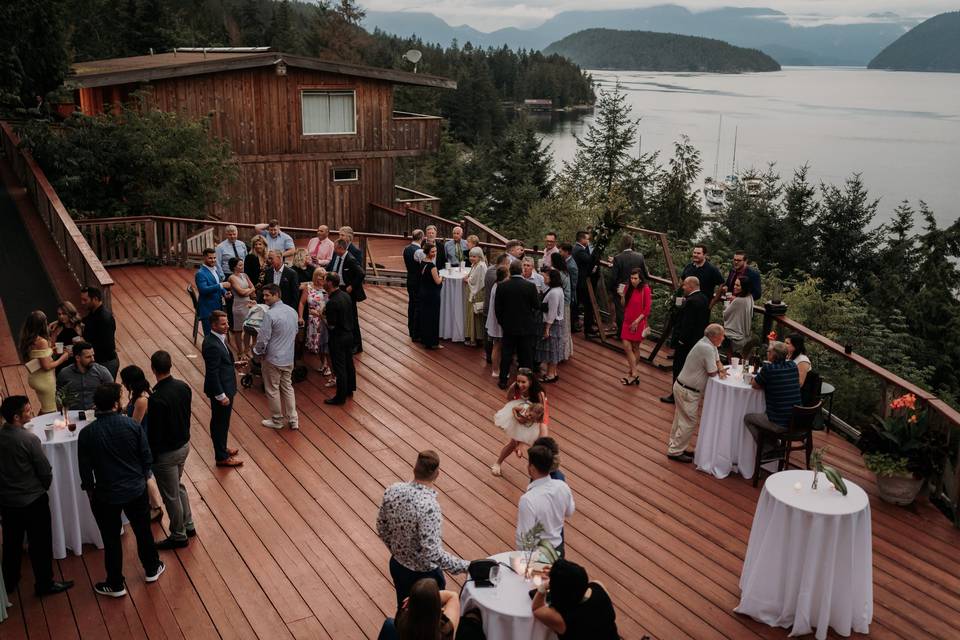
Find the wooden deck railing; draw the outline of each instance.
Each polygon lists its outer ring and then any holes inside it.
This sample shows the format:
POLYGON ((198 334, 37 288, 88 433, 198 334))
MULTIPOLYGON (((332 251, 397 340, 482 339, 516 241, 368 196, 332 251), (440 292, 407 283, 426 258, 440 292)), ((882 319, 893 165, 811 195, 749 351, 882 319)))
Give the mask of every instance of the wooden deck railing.
MULTIPOLYGON (((960 412, 932 393, 904 379, 854 351, 848 353, 846 347, 786 316, 769 314, 762 306, 756 305, 754 311, 764 316, 762 335, 767 335, 768 329, 775 324, 779 326, 781 335, 798 334, 804 337, 808 346, 815 344, 832 357, 836 357, 867 372, 878 384, 876 391, 878 399, 875 413, 866 419, 873 420, 887 416, 889 409, 889 403, 894 397, 908 393, 914 394, 927 409, 933 426, 944 430, 948 437, 949 453, 942 477, 932 482, 931 497, 960 527, 960 412)), ((852 437, 859 436, 859 429, 852 416, 839 416, 852 437)), ((835 381, 836 393, 851 392, 835 381)), ((859 388, 855 392, 862 395, 866 390, 859 388)))
POLYGON ((390 123, 390 149, 398 151, 429 151, 434 152, 438 150, 440 142, 442 117, 394 111, 390 123))
POLYGON ((423 211, 431 215, 439 216, 441 212, 440 207, 440 199, 433 195, 421 192, 399 185, 395 185, 395 203, 398 208, 404 209, 411 206, 423 211))
POLYGON ((64 206, 42 170, 37 164, 28 150, 20 147, 20 140, 8 122, 0 122, 4 152, 18 178, 25 187, 35 207, 79 286, 94 286, 102 290, 104 304, 111 308, 111 289, 113 281, 96 253, 89 245, 78 227, 64 206))

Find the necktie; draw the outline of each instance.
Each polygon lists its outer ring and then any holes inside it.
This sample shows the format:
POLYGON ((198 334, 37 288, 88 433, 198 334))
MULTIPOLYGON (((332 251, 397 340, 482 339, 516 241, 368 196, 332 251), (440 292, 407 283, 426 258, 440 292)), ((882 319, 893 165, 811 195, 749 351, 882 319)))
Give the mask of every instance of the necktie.
POLYGON ((238 251, 237 253, 235 241, 231 241, 231 247, 235 257, 239 258, 238 251))
POLYGON ((341 283, 342 281, 344 257, 345 256, 338 256, 337 272, 338 274, 341 278, 341 283))

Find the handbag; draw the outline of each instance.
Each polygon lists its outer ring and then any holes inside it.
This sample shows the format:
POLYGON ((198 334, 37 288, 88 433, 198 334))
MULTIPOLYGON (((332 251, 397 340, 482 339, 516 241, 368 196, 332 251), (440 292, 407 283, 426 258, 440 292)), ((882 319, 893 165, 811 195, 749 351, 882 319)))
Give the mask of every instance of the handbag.
POLYGON ((484 301, 476 301, 472 303, 473 307, 473 312, 476 314, 482 314, 484 307, 484 301))

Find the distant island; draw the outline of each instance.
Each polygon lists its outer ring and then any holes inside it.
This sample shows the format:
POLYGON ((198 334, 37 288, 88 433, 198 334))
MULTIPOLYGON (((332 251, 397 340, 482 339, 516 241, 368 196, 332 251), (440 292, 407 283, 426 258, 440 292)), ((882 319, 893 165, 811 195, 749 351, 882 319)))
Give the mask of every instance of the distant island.
POLYGON ((644 31, 624 31, 608 29, 588 29, 570 35, 550 45, 544 50, 545 54, 557 53, 570 59, 582 67, 590 69, 640 70, 649 71, 737 73, 744 72, 778 71, 781 67, 774 59, 759 50, 737 47, 722 41, 699 37, 644 31))
POLYGON ((913 28, 883 50, 868 64, 868 69, 932 72, 960 72, 960 10, 934 16, 913 28))

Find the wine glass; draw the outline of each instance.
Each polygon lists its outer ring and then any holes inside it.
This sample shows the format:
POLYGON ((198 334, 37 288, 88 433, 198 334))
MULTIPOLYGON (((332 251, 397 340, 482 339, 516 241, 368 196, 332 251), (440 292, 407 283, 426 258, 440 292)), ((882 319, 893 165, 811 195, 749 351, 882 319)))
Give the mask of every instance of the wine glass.
POLYGON ((498 563, 490 568, 489 577, 489 581, 495 586, 499 585, 500 575, 500 571, 501 567, 498 563))

